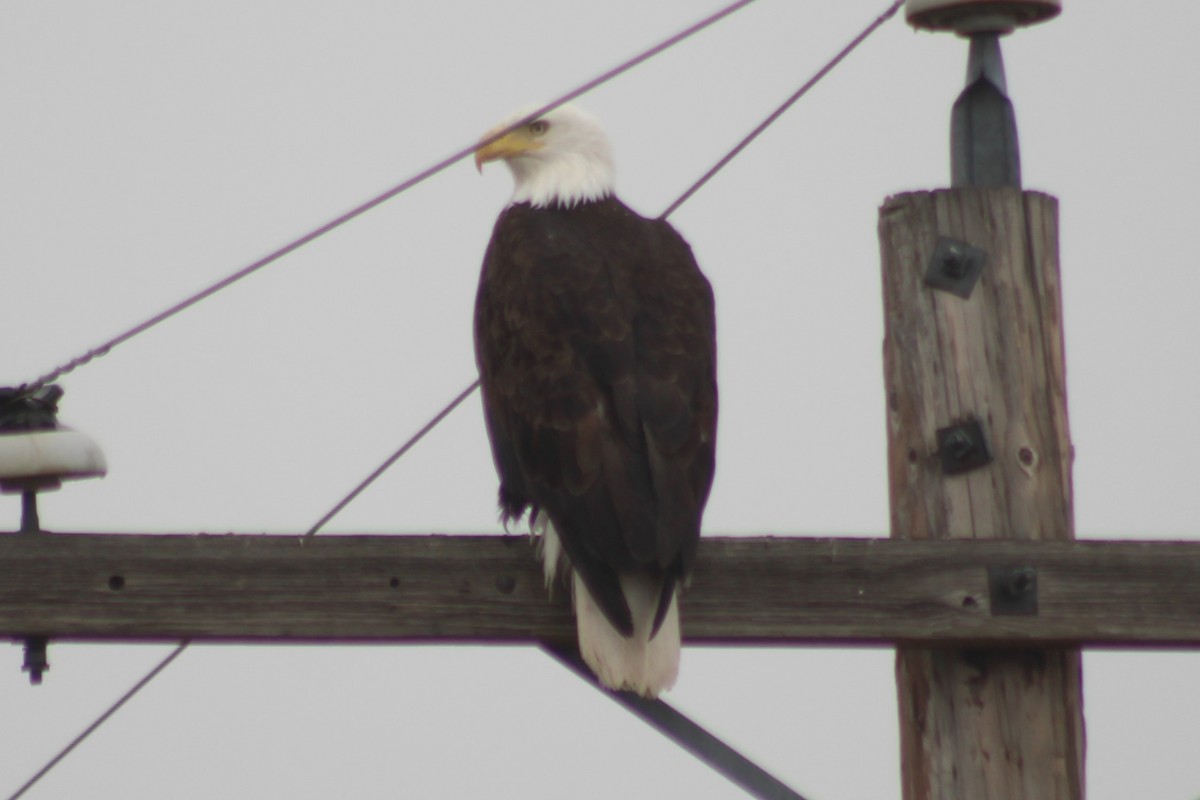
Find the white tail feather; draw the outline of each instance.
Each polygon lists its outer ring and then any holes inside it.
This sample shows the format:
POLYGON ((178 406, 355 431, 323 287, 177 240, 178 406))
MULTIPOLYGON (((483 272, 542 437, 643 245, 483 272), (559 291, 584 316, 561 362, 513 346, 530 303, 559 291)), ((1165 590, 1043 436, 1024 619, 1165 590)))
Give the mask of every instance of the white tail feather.
POLYGON ((652 698, 673 686, 677 677, 680 659, 680 633, 677 591, 672 600, 658 633, 651 639, 651 630, 659 602, 661 579, 638 575, 620 576, 622 589, 633 616, 635 630, 631 637, 625 637, 612 626, 577 574, 573 578, 574 600, 580 651, 585 661, 605 686, 614 689, 627 690, 652 698))
POLYGON ((650 639, 662 587, 661 579, 638 575, 620 575, 620 588, 634 620, 634 636, 626 637, 610 624, 599 605, 570 565, 551 519, 540 511, 529 523, 529 533, 539 537, 542 568, 546 577, 546 588, 551 590, 559 575, 569 576, 575 604, 575 623, 583 659, 605 686, 638 693, 645 697, 657 697, 673 686, 679 671, 679 589, 674 595, 658 633, 650 639))
POLYGON ((578 575, 570 569, 554 525, 544 513, 538 513, 531 523, 531 533, 540 535, 540 550, 547 587, 551 588, 562 569, 570 575, 580 651, 584 660, 605 686, 612 689, 627 690, 651 698, 672 687, 676 680, 680 663, 681 643, 677 588, 658 632, 651 639, 651 631, 660 600, 661 580, 647 575, 623 575, 619 577, 623 594, 630 609, 634 625, 634 634, 627 638, 612 626, 578 575))

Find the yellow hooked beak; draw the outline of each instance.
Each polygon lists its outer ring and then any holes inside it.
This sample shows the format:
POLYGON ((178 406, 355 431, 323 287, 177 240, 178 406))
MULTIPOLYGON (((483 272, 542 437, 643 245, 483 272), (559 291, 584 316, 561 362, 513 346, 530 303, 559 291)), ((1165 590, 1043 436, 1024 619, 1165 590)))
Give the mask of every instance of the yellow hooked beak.
MULTIPOLYGON (((482 173, 482 167, 485 163, 499 159, 507 159, 522 155, 541 148, 543 144, 526 125, 510 132, 501 137, 482 146, 475 151, 474 161, 478 171, 482 173)), ((484 135, 483 140, 487 141, 501 129, 496 129, 484 135)))

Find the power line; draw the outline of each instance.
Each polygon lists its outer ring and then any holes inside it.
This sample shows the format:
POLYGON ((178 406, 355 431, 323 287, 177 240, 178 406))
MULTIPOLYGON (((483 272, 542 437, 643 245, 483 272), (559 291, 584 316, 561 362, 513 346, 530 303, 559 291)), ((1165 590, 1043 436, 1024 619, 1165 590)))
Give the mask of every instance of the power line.
POLYGON ((568 92, 483 142, 477 141, 467 145, 383 193, 378 195, 292 241, 226 277, 45 374, 21 388, 27 392, 33 392, 97 358, 105 355, 114 348, 256 272, 430 178, 471 154, 481 145, 500 138, 506 133, 598 87, 725 18, 755 0, 737 0, 730 4, 568 92))

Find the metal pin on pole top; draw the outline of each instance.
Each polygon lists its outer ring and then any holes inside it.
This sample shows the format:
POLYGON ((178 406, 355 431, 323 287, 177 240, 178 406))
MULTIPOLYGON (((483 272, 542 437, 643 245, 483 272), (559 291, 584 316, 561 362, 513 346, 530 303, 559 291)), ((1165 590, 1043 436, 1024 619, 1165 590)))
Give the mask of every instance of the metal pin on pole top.
POLYGON ((1018 138, 1014 107, 1008 96, 998 32, 971 33, 966 86, 954 104, 951 117, 951 186, 956 187, 1021 187, 1021 174, 1018 138))
POLYGON ((1057 16, 1061 10, 1061 0, 906 0, 906 18, 915 28, 933 31, 951 31, 970 39, 966 87, 954 104, 951 123, 951 182, 954 187, 1021 187, 1021 174, 1017 130, 1013 105, 1008 97, 999 38, 1019 27, 1031 25, 1057 16))

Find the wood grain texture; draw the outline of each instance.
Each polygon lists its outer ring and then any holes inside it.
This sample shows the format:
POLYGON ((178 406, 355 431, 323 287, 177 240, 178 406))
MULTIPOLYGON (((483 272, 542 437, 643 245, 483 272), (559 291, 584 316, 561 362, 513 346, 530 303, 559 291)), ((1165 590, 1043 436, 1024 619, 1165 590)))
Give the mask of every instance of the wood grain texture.
MULTIPOLYGON (((891 536, 904 539, 989 538, 1072 539, 1071 445, 1068 431, 1059 276, 1056 201, 1045 194, 1003 188, 947 190, 890 197, 881 210, 879 229, 883 262, 891 536), (973 294, 966 299, 925 287, 922 279, 937 240, 944 235, 983 249, 989 257, 973 294), (981 420, 995 461, 980 469, 960 475, 942 474, 935 431, 972 419, 981 420)), ((1016 653, 900 647, 896 655, 905 800, 937 798, 1057 798, 1075 800, 1083 797, 1084 735, 1079 650, 1062 648, 1016 653)))
MULTIPOLYGON (((526 537, 476 536, 380 536, 130 535, 0 535, 0 635, 17 638, 37 634, 87 640, 169 640, 183 638, 217 641, 571 642, 575 630, 564 593, 549 599, 526 537)), ((684 634, 689 643, 761 644, 922 642, 942 646, 1078 644, 1200 647, 1200 542, 1085 542, 1081 541, 828 539, 759 537, 702 539, 696 574, 683 602, 684 634), (1038 570, 1039 613, 1035 616, 993 616, 990 607, 987 566, 1024 564, 1038 570)))

